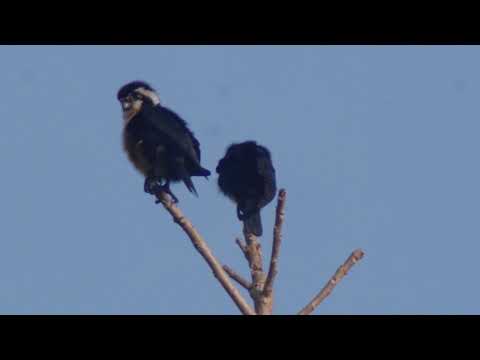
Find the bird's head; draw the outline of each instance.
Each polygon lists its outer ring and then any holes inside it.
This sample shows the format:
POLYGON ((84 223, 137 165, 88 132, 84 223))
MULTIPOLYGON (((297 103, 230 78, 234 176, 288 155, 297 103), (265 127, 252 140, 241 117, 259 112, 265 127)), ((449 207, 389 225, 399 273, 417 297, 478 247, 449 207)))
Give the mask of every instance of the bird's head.
POLYGON ((141 109, 143 105, 155 106, 161 103, 159 97, 153 88, 145 82, 141 81, 133 81, 121 87, 117 94, 117 98, 121 104, 124 120, 127 122, 135 116, 141 109))

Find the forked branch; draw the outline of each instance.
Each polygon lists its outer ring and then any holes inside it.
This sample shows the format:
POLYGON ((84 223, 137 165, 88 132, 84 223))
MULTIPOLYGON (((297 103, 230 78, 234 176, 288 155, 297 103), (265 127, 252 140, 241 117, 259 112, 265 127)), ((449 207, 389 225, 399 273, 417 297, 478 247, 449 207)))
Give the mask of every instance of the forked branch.
POLYGON ((256 313, 260 315, 272 315, 274 293, 273 295, 273 286, 275 277, 278 271, 278 261, 281 242, 281 234, 284 217, 286 197, 286 191, 282 188, 278 194, 278 198, 276 212, 276 219, 273 234, 273 239, 272 252, 268 276, 263 270, 261 245, 256 236, 247 232, 244 226, 245 245, 239 240, 236 241, 247 259, 249 264, 252 280, 249 293, 254 303, 256 313))
POLYGON ((175 222, 180 226, 190 239, 193 245, 206 261, 216 277, 223 287, 242 313, 246 315, 255 315, 254 311, 241 295, 234 285, 232 284, 222 266, 212 253, 206 243, 201 236, 193 226, 191 222, 185 217, 179 209, 163 191, 155 195, 159 201, 170 214, 175 222))
POLYGON ((247 247, 243 241, 239 238, 236 238, 235 242, 239 247, 243 254, 247 260, 248 262, 248 254, 247 247))
POLYGON ((244 235, 246 244, 246 257, 249 264, 252 282, 251 281, 250 295, 254 303, 255 312, 259 315, 271 314, 271 309, 269 308, 265 298, 263 295, 263 291, 265 280, 265 274, 263 271, 263 266, 261 245, 257 238, 254 234, 247 232, 245 225, 244 227, 244 235))
POLYGON ((223 268, 228 275, 239 284, 247 290, 251 290, 250 289, 252 285, 245 279, 240 275, 237 273, 232 269, 226 265, 224 265, 223 268))
MULTIPOLYGON (((265 279, 262 264, 262 254, 260 244, 254 235, 244 232, 246 244, 237 238, 236 242, 248 260, 252 278, 251 283, 246 280, 227 266, 222 266, 212 253, 204 240, 191 223, 171 200, 169 196, 163 192, 156 194, 158 200, 171 215, 175 223, 177 223, 187 235, 196 249, 205 260, 222 286, 242 313, 246 315, 265 314, 271 314, 273 305, 273 293, 274 281, 278 271, 278 261, 282 236, 281 232, 285 213, 286 191, 281 189, 278 195, 275 224, 273 234, 272 252, 268 274, 265 279), (255 310, 248 304, 230 280, 229 276, 243 287, 247 289, 255 304, 255 310)), ((319 293, 300 311, 297 315, 310 315, 320 303, 332 292, 335 287, 348 272, 365 254, 362 250, 356 249, 349 257, 343 265, 339 267, 335 273, 319 293)))

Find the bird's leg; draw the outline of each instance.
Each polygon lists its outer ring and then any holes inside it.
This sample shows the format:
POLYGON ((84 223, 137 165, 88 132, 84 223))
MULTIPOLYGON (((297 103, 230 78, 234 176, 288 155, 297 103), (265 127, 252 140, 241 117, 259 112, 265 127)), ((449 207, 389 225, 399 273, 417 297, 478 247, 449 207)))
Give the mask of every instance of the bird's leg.
MULTIPOLYGON (((178 198, 174 195, 170 189, 169 185, 169 181, 167 181, 162 185, 160 180, 156 178, 152 177, 147 177, 145 181, 145 192, 157 196, 162 192, 164 192, 170 196, 175 204, 179 202, 178 198)), ((156 204, 160 203, 160 200, 157 199, 155 202, 156 204)))
POLYGON ((161 182, 161 178, 160 178, 153 176, 147 176, 145 179, 144 187, 144 191, 147 193, 154 195, 159 192, 162 191, 163 187, 161 182))
MULTIPOLYGON (((170 189, 170 181, 166 180, 166 182, 162 187, 162 191, 163 191, 171 196, 172 199, 175 204, 179 202, 178 198, 174 195, 170 189)), ((157 202, 158 204, 158 201, 157 202)))
POLYGON ((245 215, 242 209, 240 209, 240 206, 237 206, 237 216, 240 221, 244 221, 245 219, 245 215))
MULTIPOLYGON (((156 196, 162 192, 168 193, 172 199, 174 204, 179 202, 178 198, 174 195, 170 189, 170 181, 166 180, 164 184, 162 184, 162 179, 158 177, 152 176, 147 176, 145 180, 144 187, 145 192, 156 196)), ((157 204, 161 202, 157 198, 156 202, 157 204)))
POLYGON ((248 218, 253 214, 257 212, 259 210, 256 208, 251 208, 247 210, 245 204, 241 204, 243 205, 237 205, 237 216, 240 221, 244 221, 248 218))
POLYGON ((151 186, 150 185, 151 178, 150 177, 146 177, 145 179, 144 186, 144 192, 146 193, 150 193, 150 191, 149 191, 151 186))

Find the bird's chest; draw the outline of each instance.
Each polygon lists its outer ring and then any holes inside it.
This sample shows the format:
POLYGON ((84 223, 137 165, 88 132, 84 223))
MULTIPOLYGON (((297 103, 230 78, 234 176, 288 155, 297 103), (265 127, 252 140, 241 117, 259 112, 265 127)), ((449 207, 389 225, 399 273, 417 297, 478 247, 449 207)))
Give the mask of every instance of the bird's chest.
POLYGON ((143 126, 142 122, 138 120, 138 123, 132 123, 125 128, 123 136, 123 146, 130 160, 139 171, 145 175, 149 175, 154 174, 161 177, 165 177, 167 172, 167 147, 159 140, 154 131, 147 126, 143 126))
POLYGON ((127 154, 129 159, 133 164, 142 174, 147 175, 150 171, 152 167, 152 161, 148 157, 145 150, 146 145, 144 139, 140 136, 131 133, 127 131, 124 131, 123 136, 123 145, 124 149, 127 154))

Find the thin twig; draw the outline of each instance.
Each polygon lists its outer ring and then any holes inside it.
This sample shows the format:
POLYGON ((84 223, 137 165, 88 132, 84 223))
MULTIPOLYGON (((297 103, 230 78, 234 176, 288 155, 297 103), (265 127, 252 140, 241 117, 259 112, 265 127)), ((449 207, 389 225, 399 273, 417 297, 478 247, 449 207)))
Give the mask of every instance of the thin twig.
POLYGON ((327 297, 328 297, 334 288, 341 280, 353 266, 357 262, 364 256, 364 252, 359 248, 352 253, 342 266, 339 267, 336 272, 331 278, 320 292, 313 298, 311 302, 302 309, 297 315, 307 315, 311 314, 318 305, 327 297))
POLYGON ((248 262, 248 254, 247 247, 240 238, 236 238, 235 242, 239 247, 241 250, 243 254, 247 260, 248 262))
POLYGON ((239 284, 243 287, 248 290, 251 288, 251 284, 245 279, 240 275, 237 273, 232 269, 226 265, 224 265, 223 268, 228 275, 239 284))
POLYGON ((282 227, 284 220, 285 211, 286 193, 285 189, 281 189, 278 194, 278 198, 276 212, 276 217, 273 234, 273 241, 271 259, 267 278, 265 283, 264 292, 264 296, 269 297, 272 295, 274 282, 276 276, 278 272, 278 260, 282 237, 282 227))
POLYGON ((246 315, 255 315, 255 313, 236 288, 231 282, 219 262, 215 257, 201 236, 193 226, 191 222, 185 217, 179 209, 164 192, 161 192, 156 195, 158 199, 173 218, 174 222, 178 224, 188 236, 196 249, 206 261, 213 272, 215 276, 242 313, 246 315))

